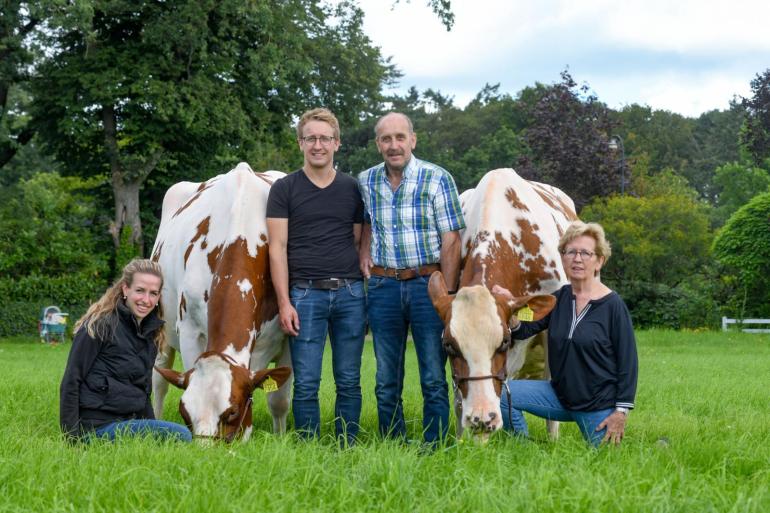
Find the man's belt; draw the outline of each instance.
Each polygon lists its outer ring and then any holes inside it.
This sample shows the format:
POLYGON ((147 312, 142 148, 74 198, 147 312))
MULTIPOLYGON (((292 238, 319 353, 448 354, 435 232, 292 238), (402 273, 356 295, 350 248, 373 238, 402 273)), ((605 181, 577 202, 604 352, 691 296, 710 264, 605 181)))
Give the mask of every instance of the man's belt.
POLYGON ((434 272, 440 270, 440 265, 436 263, 437 264, 430 264, 414 268, 404 268, 400 269, 396 268, 390 268, 378 266, 373 266, 370 271, 372 275, 394 278, 401 281, 414 279, 418 276, 429 276, 434 272))
POLYGON ((317 289, 328 290, 337 290, 355 282, 360 280, 356 279, 336 278, 327 278, 329 279, 306 280, 295 280, 290 283, 292 287, 317 289))

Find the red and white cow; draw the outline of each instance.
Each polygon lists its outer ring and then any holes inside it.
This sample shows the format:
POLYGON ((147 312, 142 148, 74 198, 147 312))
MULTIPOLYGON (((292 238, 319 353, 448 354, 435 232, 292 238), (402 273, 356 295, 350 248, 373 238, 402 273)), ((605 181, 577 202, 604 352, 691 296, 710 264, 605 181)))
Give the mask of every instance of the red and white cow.
POLYGON ((158 354, 153 382, 155 416, 160 419, 169 382, 184 389, 179 408, 182 415, 196 437, 217 437, 231 440, 241 432, 247 440, 252 430, 251 394, 255 387, 276 390, 266 395, 275 433, 285 432, 289 404, 291 368, 288 342, 278 323, 276 298, 270 277, 265 213, 268 194, 272 182, 285 175, 279 172, 256 173, 245 163, 240 163, 235 169, 201 183, 181 182, 171 187, 164 198, 162 218, 152 258, 160 263, 164 276, 162 300, 166 321, 167 347, 158 354), (180 373, 171 369, 176 350, 180 351, 186 373, 180 373), (265 369, 271 361, 282 367, 265 369))
MULTIPOLYGON (((462 235, 463 259, 460 287, 456 295, 449 295, 441 272, 434 273, 429 283, 429 293, 435 307, 445 324, 444 345, 450 360, 456 389, 455 398, 458 437, 464 428, 469 428, 482 438, 502 427, 500 398, 505 377, 538 379, 547 374, 546 335, 542 333, 528 340, 511 342, 508 336, 507 323, 511 315, 526 305, 533 311, 534 319, 543 318, 553 307, 556 299, 550 294, 567 282, 558 251, 558 241, 569 223, 577 218, 572 200, 557 188, 523 179, 513 169, 498 169, 487 173, 476 188, 460 195, 466 227, 462 235), (510 290, 516 299, 512 302, 490 292, 496 284, 510 290)), ((549 429, 555 437, 558 424, 549 424, 549 429)))

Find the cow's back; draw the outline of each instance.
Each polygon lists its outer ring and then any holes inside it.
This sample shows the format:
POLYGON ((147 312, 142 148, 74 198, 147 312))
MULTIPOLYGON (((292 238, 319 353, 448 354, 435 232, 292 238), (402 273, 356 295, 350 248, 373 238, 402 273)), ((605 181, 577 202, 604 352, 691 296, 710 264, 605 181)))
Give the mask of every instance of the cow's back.
POLYGON ((477 283, 492 285, 499 284, 518 296, 529 294, 552 293, 567 281, 558 251, 558 241, 569 223, 576 218, 573 201, 557 188, 523 179, 513 169, 497 169, 487 173, 472 192, 465 198, 463 209, 466 225, 462 235, 463 251, 463 266, 462 285, 477 283))
POLYGON ((251 318, 240 320, 252 339, 260 327, 259 309, 265 302, 261 281, 269 280, 265 213, 268 193, 272 182, 284 173, 255 174, 246 163, 241 163, 233 170, 200 183, 182 182, 169 189, 164 200, 162 219, 152 256, 160 263, 164 273, 163 303, 166 314, 170 344, 181 351, 186 369, 207 346, 211 335, 218 335, 208 326, 213 320, 218 327, 224 325, 226 313, 224 306, 228 300, 234 300, 232 312, 249 310, 236 304, 249 299, 251 318), (238 290, 234 297, 233 287, 238 290))

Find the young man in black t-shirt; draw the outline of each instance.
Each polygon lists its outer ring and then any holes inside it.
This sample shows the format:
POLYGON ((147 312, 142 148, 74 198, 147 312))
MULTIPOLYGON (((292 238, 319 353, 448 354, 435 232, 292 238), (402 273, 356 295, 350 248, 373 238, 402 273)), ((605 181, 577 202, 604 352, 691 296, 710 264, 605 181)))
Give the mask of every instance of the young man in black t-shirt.
POLYGON ((318 398, 325 341, 329 333, 333 354, 333 372, 336 386, 335 433, 349 444, 355 440, 361 411, 360 369, 365 327, 365 295, 358 257, 358 253, 363 217, 363 205, 357 182, 354 178, 333 169, 333 157, 339 146, 339 124, 334 115, 326 109, 313 109, 302 116, 297 127, 298 143, 304 155, 303 168, 275 182, 270 191, 267 206, 267 221, 271 275, 278 301, 281 327, 290 337, 294 377, 293 412, 296 429, 305 437, 318 436, 320 431, 320 411, 318 398))

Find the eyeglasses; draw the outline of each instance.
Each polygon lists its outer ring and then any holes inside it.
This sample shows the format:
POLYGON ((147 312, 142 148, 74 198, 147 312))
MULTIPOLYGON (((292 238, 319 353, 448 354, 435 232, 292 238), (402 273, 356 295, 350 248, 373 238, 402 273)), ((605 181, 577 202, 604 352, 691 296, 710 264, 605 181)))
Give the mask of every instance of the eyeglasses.
POLYGON ((317 141, 320 141, 321 145, 325 147, 331 145, 336 138, 332 136, 308 136, 304 137, 301 137, 300 140, 309 145, 314 146, 317 141))
POLYGON ((577 255, 580 255, 581 259, 585 260, 593 257, 595 253, 585 250, 580 250, 570 249, 562 252, 563 255, 573 260, 577 255))

